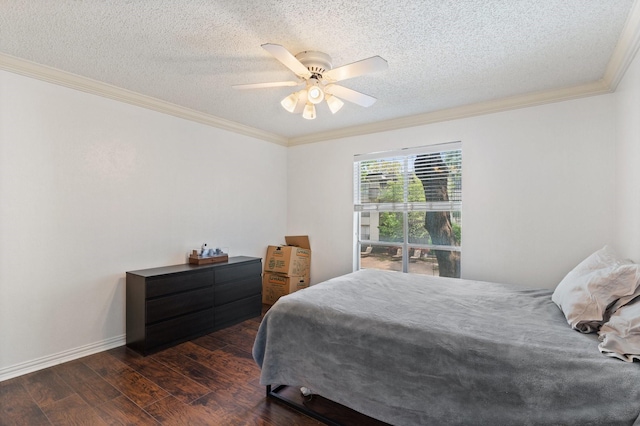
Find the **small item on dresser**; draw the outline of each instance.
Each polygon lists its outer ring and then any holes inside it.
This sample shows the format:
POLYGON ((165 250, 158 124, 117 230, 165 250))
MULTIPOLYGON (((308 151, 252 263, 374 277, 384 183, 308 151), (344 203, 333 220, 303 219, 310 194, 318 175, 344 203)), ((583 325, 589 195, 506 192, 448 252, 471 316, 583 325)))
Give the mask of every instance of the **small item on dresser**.
POLYGON ((189 263, 199 265, 216 263, 228 261, 228 250, 219 248, 211 249, 207 247, 207 243, 203 243, 200 250, 193 250, 189 256, 189 263))

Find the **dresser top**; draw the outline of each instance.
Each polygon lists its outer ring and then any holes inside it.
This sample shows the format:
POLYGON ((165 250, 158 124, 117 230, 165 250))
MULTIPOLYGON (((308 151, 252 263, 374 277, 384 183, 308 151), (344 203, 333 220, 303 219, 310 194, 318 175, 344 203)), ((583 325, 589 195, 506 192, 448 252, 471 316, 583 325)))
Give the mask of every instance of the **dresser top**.
POLYGON ((197 271, 237 264, 261 261, 261 258, 244 256, 238 256, 234 257, 230 257, 227 262, 223 262, 203 265, 183 264, 159 267, 133 271, 127 271, 127 274, 135 275, 147 278, 150 277, 169 274, 193 271, 197 271))

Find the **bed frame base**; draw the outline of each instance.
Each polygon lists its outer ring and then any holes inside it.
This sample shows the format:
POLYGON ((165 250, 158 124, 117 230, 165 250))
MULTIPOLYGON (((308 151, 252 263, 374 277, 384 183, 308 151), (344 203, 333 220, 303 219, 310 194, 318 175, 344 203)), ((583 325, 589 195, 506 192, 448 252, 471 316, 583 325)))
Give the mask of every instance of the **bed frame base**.
POLYGON ((272 389, 272 385, 266 385, 266 394, 268 398, 272 398, 277 400, 292 408, 297 411, 324 423, 330 426, 343 426, 343 425, 315 411, 300 403, 280 394, 281 391, 289 386, 283 385, 275 385, 272 389))

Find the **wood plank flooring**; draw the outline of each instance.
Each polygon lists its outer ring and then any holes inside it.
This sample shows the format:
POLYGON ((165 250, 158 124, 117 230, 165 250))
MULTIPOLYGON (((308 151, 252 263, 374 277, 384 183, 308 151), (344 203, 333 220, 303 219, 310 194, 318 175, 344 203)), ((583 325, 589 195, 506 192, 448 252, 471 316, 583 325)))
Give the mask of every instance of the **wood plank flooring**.
MULTIPOLYGON (((0 382, 0 425, 201 425, 320 425, 323 424, 265 396, 265 388, 259 384, 259 368, 252 359, 251 350, 261 318, 261 316, 146 357, 141 356, 123 346, 9 380, 0 382)), ((341 419, 347 425, 382 424, 318 397, 314 402, 326 413, 340 413, 341 419)))

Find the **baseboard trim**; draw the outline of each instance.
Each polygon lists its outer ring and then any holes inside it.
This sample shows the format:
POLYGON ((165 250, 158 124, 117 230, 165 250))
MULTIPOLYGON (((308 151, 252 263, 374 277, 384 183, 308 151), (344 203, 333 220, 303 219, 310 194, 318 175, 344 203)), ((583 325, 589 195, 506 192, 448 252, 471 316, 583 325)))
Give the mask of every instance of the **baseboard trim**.
POLYGON ((123 335, 103 340, 103 341, 93 343, 36 359, 0 369, 0 382, 26 374, 50 367, 86 356, 125 345, 126 341, 126 335, 123 335))

